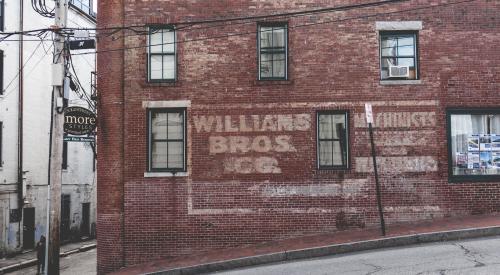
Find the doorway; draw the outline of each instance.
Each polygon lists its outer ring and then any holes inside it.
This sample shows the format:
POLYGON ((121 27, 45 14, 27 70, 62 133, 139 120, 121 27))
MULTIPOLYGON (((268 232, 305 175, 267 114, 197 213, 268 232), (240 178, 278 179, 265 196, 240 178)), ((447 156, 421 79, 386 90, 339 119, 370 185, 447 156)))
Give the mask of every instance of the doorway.
POLYGON ((70 238, 70 226, 71 222, 70 218, 70 214, 71 198, 69 194, 63 194, 61 198, 61 221, 60 230, 61 242, 68 241, 70 238))
POLYGON ((81 232, 81 236, 84 236, 88 237, 90 232, 90 227, 89 229, 90 223, 90 203, 82 203, 82 213, 81 232))
POLYGON ((35 208, 24 208, 23 211, 23 249, 33 249, 35 244, 35 208))

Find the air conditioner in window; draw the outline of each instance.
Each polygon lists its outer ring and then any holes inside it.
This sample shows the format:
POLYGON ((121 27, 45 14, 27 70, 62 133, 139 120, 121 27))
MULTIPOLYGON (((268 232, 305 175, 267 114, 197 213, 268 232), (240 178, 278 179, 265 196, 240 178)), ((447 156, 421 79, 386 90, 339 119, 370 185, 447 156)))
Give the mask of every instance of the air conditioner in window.
POLYGON ((389 66, 389 77, 399 77, 403 78, 405 77, 409 77, 409 66, 389 66))

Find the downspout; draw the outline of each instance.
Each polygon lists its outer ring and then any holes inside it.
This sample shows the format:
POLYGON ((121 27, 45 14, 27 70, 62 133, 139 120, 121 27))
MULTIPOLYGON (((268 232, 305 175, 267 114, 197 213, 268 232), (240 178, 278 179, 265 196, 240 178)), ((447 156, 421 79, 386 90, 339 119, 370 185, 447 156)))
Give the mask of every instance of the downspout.
MULTIPOLYGON (((24 76, 23 56, 24 46, 23 35, 19 35, 19 70, 18 85, 19 89, 18 102, 18 172, 17 176, 18 198, 18 209, 20 217, 23 215, 22 210, 24 202, 23 187, 23 108, 24 76)), ((19 26, 19 30, 21 33, 24 29, 24 22, 23 24, 24 16, 24 0, 20 0, 19 19, 20 17, 19 26)))

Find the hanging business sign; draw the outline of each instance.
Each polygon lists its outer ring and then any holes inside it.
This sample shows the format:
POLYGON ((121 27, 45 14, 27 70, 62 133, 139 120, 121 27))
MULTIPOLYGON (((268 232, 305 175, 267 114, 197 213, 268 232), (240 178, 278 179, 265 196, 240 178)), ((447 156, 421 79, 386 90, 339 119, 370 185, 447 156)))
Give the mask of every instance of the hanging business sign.
POLYGON ((79 107, 66 107, 64 114, 64 133, 66 134, 79 136, 80 135, 88 135, 93 133, 96 127, 96 115, 91 111, 85 108, 79 107))

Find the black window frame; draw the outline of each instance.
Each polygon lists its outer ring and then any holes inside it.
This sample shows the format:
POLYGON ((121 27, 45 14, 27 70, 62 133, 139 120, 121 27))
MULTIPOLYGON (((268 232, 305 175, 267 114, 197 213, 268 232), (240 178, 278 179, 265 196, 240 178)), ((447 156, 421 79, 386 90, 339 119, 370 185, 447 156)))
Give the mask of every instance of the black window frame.
MULTIPOLYGON (((187 112, 187 108, 148 108, 147 111, 147 172, 169 172, 174 173, 187 171, 187 112), (183 116, 183 140, 173 139, 169 140, 167 135, 167 139, 163 140, 152 140, 152 116, 157 113, 181 113, 183 116), (152 168, 152 154, 153 142, 177 142, 182 141, 183 145, 183 168, 152 168)), ((168 151, 167 153, 167 164, 168 162, 168 151)))
POLYGON ((257 39, 258 71, 258 80, 288 80, 289 78, 288 66, 289 62, 288 58, 289 52, 288 45, 289 47, 289 33, 288 22, 261 22, 257 24, 257 39), (284 77, 261 77, 261 56, 263 53, 280 54, 284 53, 285 57, 285 72, 284 77), (285 45, 283 50, 274 49, 272 46, 268 51, 264 52, 261 48, 261 27, 283 27, 285 31, 284 32, 285 37, 284 40, 285 45))
POLYGON ((62 170, 67 170, 68 166, 68 143, 67 141, 63 141, 62 158, 61 166, 62 170))
POLYGON ((347 110, 321 110, 316 112, 316 166, 318 170, 349 170, 351 166, 350 165, 350 155, 349 130, 350 126, 349 122, 350 118, 350 112, 347 110), (319 119, 321 115, 345 115, 345 131, 344 136, 337 139, 320 139, 320 132, 319 119), (339 141, 341 146, 343 157, 344 165, 320 165, 320 141, 339 141))
MULTIPOLYGON (((177 33, 174 25, 165 25, 148 25, 147 46, 147 80, 151 83, 176 82, 178 78, 178 62, 177 57, 178 59, 177 51, 178 53, 177 44, 177 33), (169 55, 174 55, 174 78, 163 78, 155 79, 151 78, 151 58, 156 55, 162 56, 169 55), (165 53, 162 48, 162 53, 151 53, 151 34, 156 30, 168 30, 173 32, 174 38, 174 53, 165 53)), ((162 63, 162 77, 163 75, 163 61, 162 63)), ((163 35, 162 37, 162 46, 163 44, 163 35)))
POLYGON ((448 160, 448 182, 452 183, 469 182, 475 182, 500 181, 500 175, 453 175, 452 145, 451 130, 451 115, 462 115, 466 114, 475 115, 487 115, 491 114, 500 115, 500 108, 446 108, 446 125, 447 144, 448 160))
POLYGON ((0 50, 0 95, 3 95, 4 83, 3 84, 4 78, 4 54, 3 50, 0 50))
POLYGON ((4 31, 4 22, 5 22, 4 18, 5 12, 4 13, 5 6, 5 2, 4 0, 0 0, 0 10, 1 8, 0 15, 0 31, 4 31))
POLYGON ((93 10, 94 2, 93 0, 89 0, 89 6, 83 5, 86 4, 81 1, 83 0, 70 0, 70 4, 77 9, 82 12, 86 15, 90 16, 91 18, 95 20, 97 15, 96 14, 93 10))
POLYGON ((402 30, 398 31, 379 31, 379 70, 380 80, 384 81, 399 80, 419 80, 420 78, 419 50, 419 34, 418 30, 402 30), (392 77, 382 78, 382 59, 391 57, 396 58, 413 58, 415 66, 415 78, 392 77), (397 36, 404 36, 402 35, 410 36, 410 35, 414 37, 414 55, 412 56, 401 55, 389 56, 383 56, 382 51, 382 41, 384 37, 397 36))

